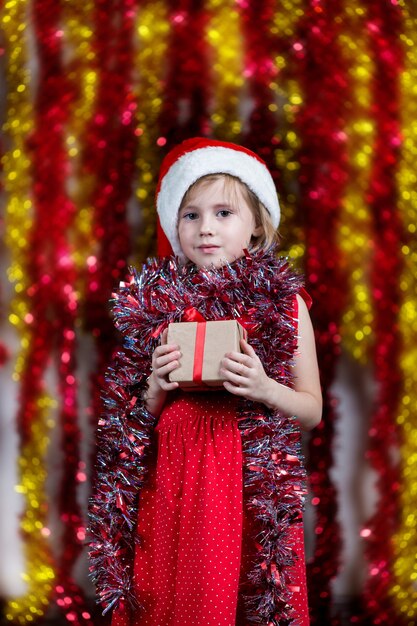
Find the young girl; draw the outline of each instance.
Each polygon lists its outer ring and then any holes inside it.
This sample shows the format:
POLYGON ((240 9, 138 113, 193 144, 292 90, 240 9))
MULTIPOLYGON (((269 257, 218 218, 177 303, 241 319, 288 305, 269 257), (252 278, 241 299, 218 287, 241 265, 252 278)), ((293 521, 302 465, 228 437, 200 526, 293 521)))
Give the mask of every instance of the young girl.
POLYGON ((168 154, 162 165, 157 194, 159 221, 176 257, 148 261, 140 274, 134 271, 129 285, 123 283, 114 297, 115 324, 124 336, 124 343, 107 374, 106 410, 100 421, 97 473, 90 507, 91 569, 105 611, 112 609, 114 626, 245 626, 249 624, 306 626, 309 622, 306 588, 302 520, 305 473, 300 452, 300 429, 312 429, 321 419, 321 395, 314 339, 300 277, 292 271, 285 259, 276 259, 274 237, 281 213, 273 181, 263 161, 255 153, 234 144, 200 138, 187 140, 168 154), (181 364, 181 346, 167 344, 167 327, 170 322, 190 321, 200 314, 207 320, 236 319, 248 330, 248 341, 241 340, 241 352, 225 353, 220 368, 224 389, 201 392, 181 391, 168 375, 181 364))

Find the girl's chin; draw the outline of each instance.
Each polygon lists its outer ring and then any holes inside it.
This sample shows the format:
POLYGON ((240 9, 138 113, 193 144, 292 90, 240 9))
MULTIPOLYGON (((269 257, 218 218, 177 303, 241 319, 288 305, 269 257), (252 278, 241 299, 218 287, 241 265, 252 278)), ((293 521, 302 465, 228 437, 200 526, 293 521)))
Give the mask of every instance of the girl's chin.
POLYGON ((203 261, 199 260, 193 263, 200 269, 213 267, 218 269, 222 267, 227 264, 232 263, 241 257, 234 257, 233 259, 219 258, 209 258, 203 261))
POLYGON ((185 255, 180 256, 181 261, 187 264, 189 263, 195 265, 198 269, 214 267, 219 268, 229 263, 233 263, 240 258, 244 257, 244 252, 243 249, 241 255, 234 255, 233 258, 228 258, 224 256, 220 256, 215 254, 195 255, 192 255, 193 258, 186 257, 185 255))
POLYGON ((223 259, 210 259, 212 260, 199 261, 195 261, 194 263, 198 269, 208 268, 212 267, 219 268, 223 266, 228 262, 223 259))

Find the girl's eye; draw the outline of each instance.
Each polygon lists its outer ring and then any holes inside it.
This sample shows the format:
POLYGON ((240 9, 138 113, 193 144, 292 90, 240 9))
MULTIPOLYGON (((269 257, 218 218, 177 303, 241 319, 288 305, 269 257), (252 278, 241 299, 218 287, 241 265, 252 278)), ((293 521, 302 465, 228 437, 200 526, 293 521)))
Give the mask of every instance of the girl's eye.
POLYGON ((198 216, 196 212, 187 212, 189 213, 184 213, 182 217, 186 220, 193 220, 197 219, 198 216))
POLYGON ((227 217, 233 213, 229 210, 227 209, 223 209, 219 211, 218 214, 221 217, 227 217))

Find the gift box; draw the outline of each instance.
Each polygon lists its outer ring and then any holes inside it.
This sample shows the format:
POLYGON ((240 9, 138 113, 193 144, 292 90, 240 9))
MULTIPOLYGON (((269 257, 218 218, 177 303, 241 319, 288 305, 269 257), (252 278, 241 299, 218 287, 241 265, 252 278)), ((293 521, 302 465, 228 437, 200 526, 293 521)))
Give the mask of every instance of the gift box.
POLYGON ((222 383, 224 379, 220 374, 220 363, 227 352, 234 351, 241 352, 240 343, 241 338, 246 339, 247 334, 245 329, 235 320, 223 320, 219 321, 169 323, 167 343, 179 345, 182 354, 179 367, 169 374, 169 381, 178 382, 180 387, 184 389, 201 390, 211 387, 223 387, 222 383))

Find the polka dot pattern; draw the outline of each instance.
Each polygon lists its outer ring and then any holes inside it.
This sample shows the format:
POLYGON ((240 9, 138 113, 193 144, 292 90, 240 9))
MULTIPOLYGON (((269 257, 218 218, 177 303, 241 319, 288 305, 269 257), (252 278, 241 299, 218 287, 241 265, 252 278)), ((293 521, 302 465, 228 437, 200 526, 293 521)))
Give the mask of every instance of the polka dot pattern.
MULTIPOLYGON (((156 427, 156 452, 151 464, 148 484, 141 494, 134 568, 134 585, 136 597, 143 608, 132 615, 120 610, 115 612, 111 626, 246 626, 243 603, 239 593, 239 581, 244 579, 249 562, 246 548, 247 540, 244 534, 243 490, 241 437, 236 420, 236 397, 224 392, 190 393, 176 391, 171 394, 156 427)), ((305 626, 309 625, 307 604, 302 527, 295 529, 290 540, 299 556, 291 576, 294 587, 293 602, 299 617, 294 625, 305 626)))

